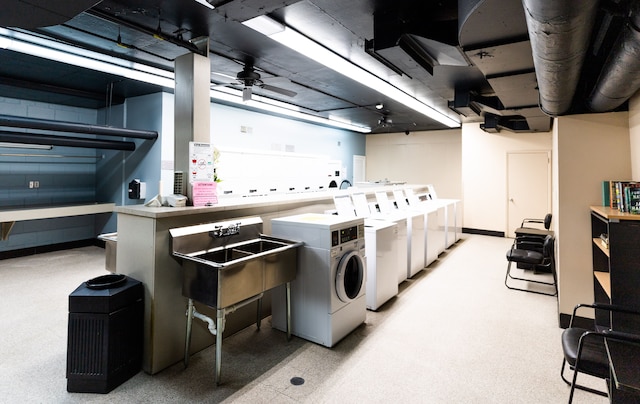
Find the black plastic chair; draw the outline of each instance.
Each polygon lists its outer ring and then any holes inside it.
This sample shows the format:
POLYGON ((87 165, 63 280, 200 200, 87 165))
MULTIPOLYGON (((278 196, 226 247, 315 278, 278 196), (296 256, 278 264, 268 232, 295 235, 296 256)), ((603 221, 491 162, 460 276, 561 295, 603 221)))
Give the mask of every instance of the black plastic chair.
POLYGON ((550 229, 549 231, 552 219, 552 214, 548 213, 543 219, 524 218, 522 222, 521 226, 514 231, 515 235, 515 244, 520 248, 528 249, 542 252, 542 245, 546 236, 555 234, 550 229), (538 226, 532 228, 532 224, 542 225, 543 229, 538 226))
POLYGON ((547 235, 542 243, 542 251, 538 251, 537 244, 535 244, 536 248, 524 248, 522 244, 518 245, 514 242, 511 249, 506 254, 508 265, 505 280, 505 286, 510 289, 552 296, 557 296, 557 279, 555 267, 554 251, 555 237, 551 235, 547 235), (522 264, 535 270, 542 272, 550 272, 553 278, 552 282, 536 279, 532 277, 526 278, 516 277, 511 275, 511 267, 514 262, 517 264, 522 264), (508 281, 511 280, 530 282, 544 285, 553 286, 553 293, 511 286, 508 281))
POLYGON ((564 357, 561 369, 561 378, 571 387, 568 403, 572 402, 575 389, 579 389, 603 396, 609 396, 608 391, 597 390, 586 386, 577 384, 577 373, 584 373, 605 380, 611 377, 609 361, 605 344, 605 340, 623 341, 640 345, 640 335, 619 332, 612 330, 591 330, 573 326, 577 310, 584 307, 607 311, 640 315, 640 312, 612 305, 596 303, 592 304, 579 304, 574 308, 568 328, 563 331, 561 339, 564 357), (564 376, 566 364, 574 371, 571 382, 564 376))
POLYGON ((539 219, 525 218, 522 222, 520 228, 532 228, 524 225, 533 224, 531 223, 542 224, 544 227, 544 229, 549 230, 552 219, 552 214, 548 212, 543 219, 539 219))

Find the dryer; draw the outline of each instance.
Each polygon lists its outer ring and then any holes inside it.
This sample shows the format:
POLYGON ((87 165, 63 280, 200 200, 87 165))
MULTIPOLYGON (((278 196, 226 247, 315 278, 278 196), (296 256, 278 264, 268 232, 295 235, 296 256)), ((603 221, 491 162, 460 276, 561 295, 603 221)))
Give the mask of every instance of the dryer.
MULTIPOLYGON (((366 320, 366 305, 365 288, 366 276, 364 219, 311 213, 272 219, 271 224, 271 233, 275 236, 305 242, 298 252, 298 268, 296 278, 291 284, 291 331, 294 335, 331 348, 366 320)), ((284 293, 274 293, 272 304, 272 327, 281 330, 286 330, 286 307, 284 293)))

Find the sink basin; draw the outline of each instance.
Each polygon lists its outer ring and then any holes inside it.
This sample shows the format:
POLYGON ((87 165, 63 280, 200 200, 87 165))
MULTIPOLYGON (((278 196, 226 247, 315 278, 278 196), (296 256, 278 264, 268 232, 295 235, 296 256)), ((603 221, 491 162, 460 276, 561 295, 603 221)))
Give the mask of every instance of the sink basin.
POLYGON ((192 259, 205 265, 210 264, 219 267, 224 267, 226 263, 228 265, 234 261, 253 255, 253 253, 232 248, 225 248, 207 252, 189 257, 188 259, 192 259))
POLYGON ((182 295, 215 308, 225 308, 261 293, 272 288, 295 279, 297 263, 297 249, 302 243, 261 234, 262 223, 260 219, 245 220, 230 223, 239 223, 239 232, 228 237, 211 237, 212 231, 219 228, 220 223, 195 226, 185 228, 171 229, 173 255, 182 261, 182 295))
POLYGON ((263 239, 258 240, 236 246, 235 248, 244 252, 253 254, 257 254, 273 250, 279 248, 287 246, 287 244, 283 242, 271 240, 263 239))

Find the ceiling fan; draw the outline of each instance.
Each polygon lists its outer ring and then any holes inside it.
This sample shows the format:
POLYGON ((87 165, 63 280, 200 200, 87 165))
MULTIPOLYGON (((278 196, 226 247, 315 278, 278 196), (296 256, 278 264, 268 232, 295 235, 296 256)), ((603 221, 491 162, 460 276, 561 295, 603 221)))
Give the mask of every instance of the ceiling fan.
POLYGON ((407 128, 416 126, 416 122, 394 122, 393 119, 386 114, 382 114, 378 120, 377 125, 374 130, 383 128, 388 130, 389 132, 392 128, 396 128, 404 130, 408 135, 409 129, 407 128))
POLYGON ((245 64, 244 68, 234 76, 214 72, 213 75, 223 77, 227 82, 224 84, 212 85, 212 88, 229 85, 238 86, 242 86, 242 97, 243 101, 251 100, 254 86, 264 90, 290 97, 294 97, 298 94, 296 92, 269 84, 266 82, 273 83, 287 83, 291 81, 283 77, 275 77, 263 78, 256 70, 252 64, 245 64))

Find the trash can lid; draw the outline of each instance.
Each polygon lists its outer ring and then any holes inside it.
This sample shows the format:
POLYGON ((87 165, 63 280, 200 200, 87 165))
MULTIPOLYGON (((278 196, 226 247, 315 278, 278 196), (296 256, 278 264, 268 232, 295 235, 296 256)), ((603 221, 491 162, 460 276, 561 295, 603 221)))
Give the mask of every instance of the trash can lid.
POLYGON ((90 289, 98 290, 110 288, 115 288, 125 284, 127 279, 125 275, 121 274, 109 274, 93 278, 85 282, 86 286, 90 289))

